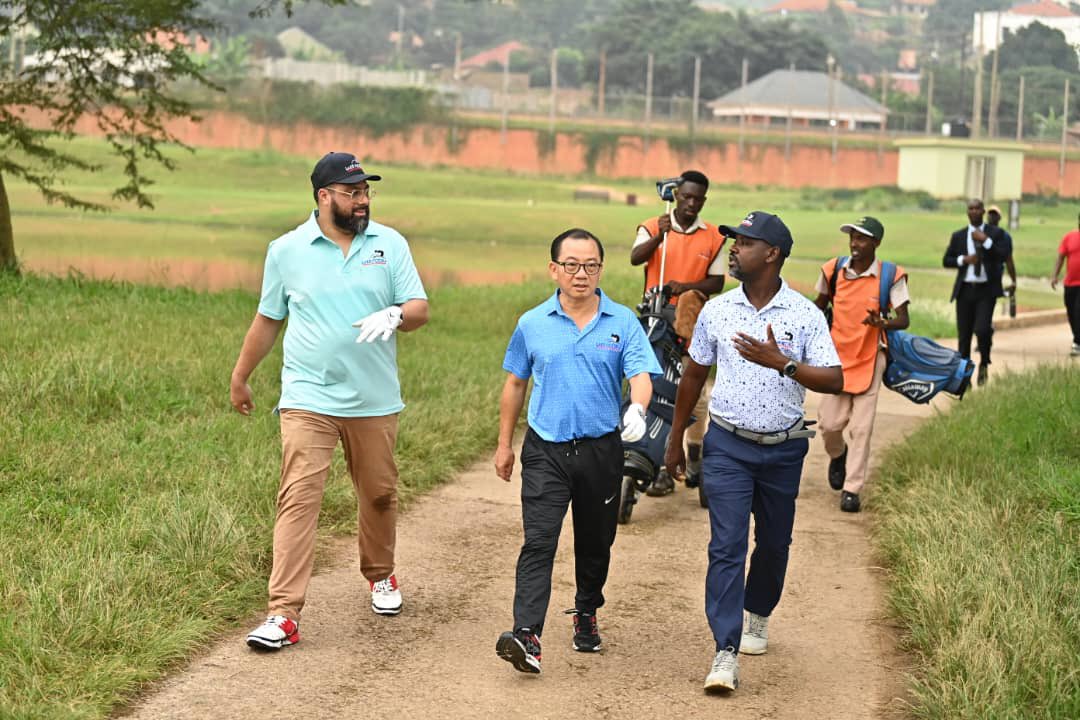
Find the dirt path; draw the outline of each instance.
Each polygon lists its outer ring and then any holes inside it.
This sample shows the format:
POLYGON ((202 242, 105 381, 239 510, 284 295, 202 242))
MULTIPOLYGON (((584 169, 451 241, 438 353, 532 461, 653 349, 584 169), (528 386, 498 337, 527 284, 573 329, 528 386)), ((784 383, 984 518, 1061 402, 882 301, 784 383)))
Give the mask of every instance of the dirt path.
MULTIPOLYGON (((376 617, 368 608, 368 595, 347 540, 335 543, 336 564, 313 579, 298 645, 270 655, 248 651, 241 632, 212 646, 181 673, 163 682, 127 713, 136 718, 450 718, 706 718, 877 718, 902 712, 906 660, 896 649, 896 634, 885 615, 883 578, 867 540, 871 514, 844 515, 825 481, 825 456, 818 438, 806 462, 786 590, 770 626, 770 650, 765 656, 740 658, 742 687, 729 697, 704 695, 701 686, 714 652, 703 609, 708 523, 694 493, 681 488, 665 499, 644 498, 616 540, 606 606, 599 612, 606 650, 592 657, 570 650, 570 621, 557 613, 573 605, 572 530, 567 525, 557 559, 541 676, 522 676, 494 655, 495 637, 510 625, 514 566, 521 536, 517 482, 506 485, 494 477, 487 459, 421 501, 400 519, 398 559, 407 609, 397 618, 376 617)), ((999 332, 995 339, 995 373, 1064 357, 1069 343, 1065 325, 999 332)), ((925 417, 952 404, 944 399, 931 408, 913 405, 894 393, 883 390, 875 439, 877 450, 904 437, 925 417)))

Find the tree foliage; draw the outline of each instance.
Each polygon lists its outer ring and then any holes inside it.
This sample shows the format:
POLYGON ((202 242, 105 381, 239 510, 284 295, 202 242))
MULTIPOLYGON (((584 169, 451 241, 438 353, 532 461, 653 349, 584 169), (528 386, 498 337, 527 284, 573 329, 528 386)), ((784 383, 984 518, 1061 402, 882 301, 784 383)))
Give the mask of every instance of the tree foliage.
MULTIPOLYGON (((1014 32, 1006 30, 999 51, 999 71, 1029 67, 1046 67, 1055 68, 1070 73, 1080 72, 1076 49, 1068 43, 1063 32, 1035 22, 1014 32)), ((985 67, 989 69, 992 57, 989 53, 985 59, 985 67)))
MULTIPOLYGON (((146 161, 172 168, 172 163, 161 151, 161 144, 176 141, 165 125, 170 118, 189 116, 191 107, 171 94, 170 85, 181 77, 206 82, 184 45, 175 41, 181 36, 193 37, 212 28, 198 13, 198 0, 0 0, 0 37, 25 36, 28 53, 21 67, 12 67, 7 54, 0 58, 0 174, 34 185, 48 201, 84 209, 102 209, 100 204, 74 197, 57 181, 68 168, 94 169, 57 143, 72 136, 78 122, 91 118, 123 163, 126 184, 113 190, 113 197, 150 208, 149 180, 142 170, 146 161)), ((0 267, 12 269, 15 265, 9 213, 0 213, 0 267)))

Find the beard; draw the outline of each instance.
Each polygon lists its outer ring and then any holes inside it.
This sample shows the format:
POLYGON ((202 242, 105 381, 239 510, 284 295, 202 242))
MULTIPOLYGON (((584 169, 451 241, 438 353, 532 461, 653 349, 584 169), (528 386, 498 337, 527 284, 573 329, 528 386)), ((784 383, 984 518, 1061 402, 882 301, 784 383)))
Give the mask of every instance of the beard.
POLYGON ((334 225, 343 231, 351 233, 355 235, 363 233, 367 228, 369 221, 369 213, 361 216, 354 215, 351 211, 342 211, 336 201, 332 204, 332 220, 334 225))

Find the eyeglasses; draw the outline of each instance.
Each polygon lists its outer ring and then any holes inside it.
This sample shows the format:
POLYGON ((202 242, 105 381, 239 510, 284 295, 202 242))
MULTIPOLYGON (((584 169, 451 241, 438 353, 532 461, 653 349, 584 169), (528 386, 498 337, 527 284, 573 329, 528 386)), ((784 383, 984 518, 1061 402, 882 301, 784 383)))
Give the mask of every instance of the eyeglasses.
POLYGON ((569 274, 574 275, 582 268, 587 275, 595 275, 599 273, 603 263, 595 262, 581 263, 574 261, 559 262, 555 260, 555 264, 562 266, 565 271, 569 274))
POLYGON ((342 191, 328 186, 323 189, 326 189, 336 193, 348 196, 354 202, 362 198, 372 198, 376 195, 376 191, 370 187, 360 188, 350 192, 342 191))

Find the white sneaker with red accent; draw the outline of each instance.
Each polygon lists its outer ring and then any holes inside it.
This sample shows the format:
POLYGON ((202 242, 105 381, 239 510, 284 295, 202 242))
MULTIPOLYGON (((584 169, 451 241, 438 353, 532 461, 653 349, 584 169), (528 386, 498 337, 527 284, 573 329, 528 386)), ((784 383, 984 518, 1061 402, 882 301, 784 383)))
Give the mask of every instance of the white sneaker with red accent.
POLYGON ((370 583, 371 591, 372 609, 376 614, 387 615, 396 615, 401 612, 403 600, 395 574, 391 574, 388 578, 370 583))
POLYGON ((267 618, 265 622, 250 633, 247 637, 247 645, 257 650, 277 650, 285 646, 292 645, 299 641, 298 623, 292 619, 279 615, 274 615, 267 618))

